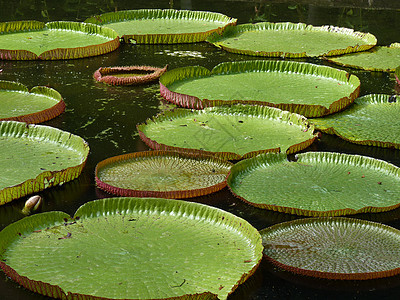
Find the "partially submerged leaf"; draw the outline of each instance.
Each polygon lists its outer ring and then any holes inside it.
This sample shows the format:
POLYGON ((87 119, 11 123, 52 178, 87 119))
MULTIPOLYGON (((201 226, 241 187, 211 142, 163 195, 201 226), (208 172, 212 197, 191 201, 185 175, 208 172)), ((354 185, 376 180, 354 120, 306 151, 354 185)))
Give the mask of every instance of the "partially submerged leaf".
POLYGON ((332 57, 326 60, 342 66, 349 67, 371 71, 380 71, 393 72, 398 65, 400 60, 400 45, 398 42, 397 44, 393 44, 388 47, 380 46, 375 47, 370 50, 365 52, 346 55, 336 57, 332 57))
POLYGON ((201 109, 206 107, 239 103, 263 105, 275 107, 309 117, 318 117, 342 110, 352 103, 359 94, 360 82, 358 78, 344 71, 324 66, 290 61, 276 61, 254 60, 253 61, 225 62, 214 67, 212 71, 200 66, 178 68, 164 73, 160 78, 160 93, 166 100, 187 108, 201 109))
POLYGON ((98 163, 95 171, 96 183, 98 187, 113 194, 124 196, 154 197, 169 198, 183 198, 196 197, 218 191, 226 186, 226 177, 232 165, 231 163, 211 157, 203 155, 196 155, 182 154, 174 152, 160 151, 146 151, 127 154, 109 158, 98 163))
POLYGON ((65 104, 60 94, 53 89, 47 87, 41 86, 34 87, 29 91, 27 87, 17 82, 5 81, 0 80, 0 121, 13 120, 28 123, 40 123, 51 119, 62 113, 65 109, 65 104))
POLYGON ((262 259, 262 246, 260 233, 246 221, 219 209, 196 203, 169 199, 141 198, 112 198, 88 202, 79 208, 72 219, 64 212, 47 212, 27 217, 6 227, 0 234, 0 266, 7 275, 30 290, 55 298, 70 299, 154 299, 224 299, 240 284, 253 274, 262 259))
POLYGON ((185 109, 177 109, 173 111, 167 111, 137 126, 141 138, 150 148, 159 150, 171 150, 189 153, 208 153, 227 160, 250 157, 263 152, 279 152, 294 153, 304 149, 313 143, 316 137, 313 126, 309 125, 306 119, 302 116, 267 106, 234 105, 230 106, 212 107, 196 111, 192 111, 185 109))
POLYGON ((171 9, 141 9, 139 10, 130 10, 106 13, 86 19, 85 22, 92 23, 108 27, 113 29, 127 42, 143 44, 161 44, 184 43, 191 43, 204 41, 212 32, 221 33, 226 26, 231 25, 235 25, 237 20, 226 16, 222 14, 204 11, 177 10, 171 9))
POLYGON ((329 134, 334 134, 350 142, 365 145, 400 149, 400 137, 398 133, 400 129, 400 100, 399 96, 382 94, 371 94, 359 98, 347 109, 339 113, 321 118, 310 119, 315 125, 317 129, 329 134))
POLYGON ((88 24, 76 22, 62 22, 64 21, 50 22, 45 24, 37 21, 16 21, 0 23, 0 59, 7 60, 31 60, 40 59, 45 60, 81 58, 86 57, 104 54, 112 51, 119 47, 119 38, 115 31, 111 29, 92 24, 88 24))
POLYGON ((400 231, 389 226, 369 221, 346 218, 336 217, 334 218, 318 218, 302 219, 278 224, 259 231, 263 238, 264 252, 265 256, 274 264, 293 273, 321 278, 345 280, 365 280, 393 276, 400 273, 400 231))
POLYGON ((102 67, 95 71, 94 78, 98 81, 113 85, 136 85, 145 83, 157 80, 167 69, 167 66, 161 68, 149 66, 126 66, 124 67, 102 67))
POLYGON ((72 180, 79 176, 85 164, 89 152, 89 148, 86 142, 80 137, 58 129, 46 126, 36 125, 27 125, 26 123, 11 121, 0 121, 0 169, 2 170, 0 174, 0 205, 4 204, 13 200, 72 180))
POLYGON ((376 45, 377 42, 376 37, 369 33, 356 32, 351 29, 332 26, 323 26, 317 27, 300 23, 274 23, 264 22, 253 24, 245 24, 229 27, 221 34, 214 34, 207 38, 207 41, 229 52, 256 56, 279 57, 294 58, 307 57, 330 56, 367 50, 376 45))
POLYGON ((400 168, 383 161, 363 156, 323 152, 309 152, 297 155, 297 162, 288 161, 285 154, 262 154, 256 157, 242 161, 234 165, 227 180, 229 187, 234 194, 247 203, 257 207, 292 214, 308 216, 336 216, 360 213, 388 211, 400 207, 400 168))

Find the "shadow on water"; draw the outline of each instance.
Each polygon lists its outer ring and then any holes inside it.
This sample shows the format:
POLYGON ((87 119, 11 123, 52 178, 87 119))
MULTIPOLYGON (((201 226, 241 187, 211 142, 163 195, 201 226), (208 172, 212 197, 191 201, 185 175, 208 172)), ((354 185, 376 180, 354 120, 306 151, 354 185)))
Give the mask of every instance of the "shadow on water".
MULTIPOLYGON (((95 188, 94 179, 94 168, 98 162, 108 157, 136 151, 148 150, 147 146, 139 139, 135 125, 172 106, 161 100, 157 83, 134 87, 119 87, 109 86, 96 82, 93 78, 93 72, 102 66, 149 65, 161 67, 168 64, 170 69, 190 65, 200 65, 210 69, 223 61, 249 60, 258 58, 226 53, 206 43, 172 45, 123 45, 113 53, 91 58, 63 61, 0 61, 0 80, 11 80, 20 82, 30 87, 38 85, 48 85, 61 93, 67 106, 65 113, 45 124, 80 135, 89 143, 91 149, 87 164, 81 176, 74 181, 39 193, 44 199, 41 211, 63 211, 73 215, 79 206, 91 200, 112 196, 95 188)), ((167 0, 135 1, 102 0, 96 1, 67 0, 62 2, 54 0, 43 1, 25 0, 27 1, 0 2, 0 20, 5 21, 34 19, 45 22, 59 20, 81 21, 94 14, 117 10, 147 8, 169 8, 172 1, 174 8, 215 11, 237 18, 239 23, 262 21, 279 21, 302 22, 315 25, 336 25, 373 33, 378 39, 378 44, 385 45, 395 42, 400 42, 398 33, 400 14, 397 0, 385 1, 385 7, 377 7, 378 1, 316 1, 285 1, 191 0, 171 1, 167 0)), ((351 281, 343 282, 315 279, 294 275, 274 267, 265 258, 256 272, 229 297, 233 299, 391 299, 400 293, 399 276, 395 277, 363 282, 351 281)), ((235 198, 227 188, 217 193, 187 200, 206 204, 223 209, 247 220, 259 230, 274 224, 299 218, 295 216, 254 208, 235 198)), ((400 151, 352 144, 333 136, 322 135, 321 139, 306 151, 330 151, 371 156, 400 166, 400 151)), ((394 94, 398 88, 392 74, 361 71, 343 68, 359 77, 362 83, 361 94, 376 93, 394 94)), ((42 300, 47 298, 21 288, 0 273, 0 299, 42 300)), ((0 207, 0 229, 25 216, 21 212, 26 197, 0 207)), ((386 213, 356 215, 352 217, 376 221, 400 228, 400 208, 386 213)), ((313 63, 328 64, 313 59, 313 63)))

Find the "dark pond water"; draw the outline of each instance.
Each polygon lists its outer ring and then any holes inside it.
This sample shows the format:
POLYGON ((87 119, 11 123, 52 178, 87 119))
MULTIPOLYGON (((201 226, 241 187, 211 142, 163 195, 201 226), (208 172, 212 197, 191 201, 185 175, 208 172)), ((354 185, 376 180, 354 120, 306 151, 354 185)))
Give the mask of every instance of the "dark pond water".
MULTIPOLYGON (((167 64, 172 68, 190 65, 200 65, 211 68, 220 62, 253 59, 249 57, 223 52, 206 43, 175 45, 123 45, 117 50, 107 55, 77 60, 37 62, 0 61, 0 79, 18 81, 28 86, 45 85, 53 87, 61 93, 67 105, 66 113, 45 124, 74 133, 84 138, 89 143, 91 150, 88 162, 81 176, 74 181, 40 193, 45 199, 42 211, 62 210, 72 215, 79 206, 88 201, 110 196, 96 189, 94 183, 94 168, 97 162, 111 156, 149 149, 138 137, 135 126, 168 106, 160 100, 157 84, 134 87, 113 87, 95 82, 92 76, 94 71, 101 66, 146 65, 163 66, 167 64)), ((315 25, 329 25, 343 26, 373 33, 378 39, 378 44, 385 45, 400 41, 400 11, 395 9, 373 9, 368 7, 368 1, 346 1, 354 3, 355 7, 324 7, 318 5, 319 1, 299 1, 303 4, 285 1, 237 1, 183 0, 173 2, 173 8, 215 11, 237 18, 239 24, 251 21, 280 21, 303 22, 315 25)), ((400 276, 365 282, 339 282, 306 278, 292 275, 275 268, 264 260, 256 273, 232 295, 231 299, 396 299, 400 293, 400 276)), ((33 19, 44 21, 64 20, 81 21, 94 14, 117 10, 147 8, 170 8, 169 0, 129 1, 106 0, 97 1, 65 0, 67 1, 0 1, 0 21, 33 19)), ((273 224, 296 218, 290 215, 269 212, 251 207, 234 198, 227 189, 212 195, 191 200, 225 209, 247 220, 259 230, 273 224)), ((332 151, 361 154, 385 160, 400 166, 400 151, 350 144, 332 136, 323 135, 320 141, 306 150, 321 151, 332 151)), ((362 82, 361 94, 378 93, 395 94, 395 82, 393 74, 347 70, 359 76, 362 82)), ((19 287, 0 272, 0 299, 5 300, 17 299, 38 300, 46 298, 19 287)), ((20 199, 0 208, 0 229, 23 217, 20 211, 26 199, 20 199)), ((400 209, 391 212, 379 214, 361 214, 354 217, 377 221, 400 229, 400 209)), ((386 1, 388 7, 396 8, 397 0, 386 1)), ((333 5, 334 1, 320 1, 333 5)))

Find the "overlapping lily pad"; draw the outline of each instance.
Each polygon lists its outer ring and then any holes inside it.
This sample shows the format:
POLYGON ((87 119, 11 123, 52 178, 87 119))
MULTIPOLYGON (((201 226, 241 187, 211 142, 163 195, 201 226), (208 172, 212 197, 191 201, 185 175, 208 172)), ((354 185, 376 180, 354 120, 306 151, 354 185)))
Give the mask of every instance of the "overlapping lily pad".
POLYGON ((250 157, 262 152, 280 152, 293 153, 304 149, 311 145, 316 138, 313 126, 302 116, 267 106, 236 105, 231 106, 212 107, 201 110, 193 111, 185 109, 177 109, 173 111, 167 111, 137 126, 141 138, 150 148, 159 150, 171 150, 190 153, 208 153, 224 159, 238 159, 250 157))
POLYGON ((274 264, 282 268, 298 274, 322 278, 345 280, 362 280, 386 277, 400 274, 400 231, 389 226, 369 221, 346 218, 336 217, 334 218, 318 218, 302 219, 278 224, 260 231, 263 239, 264 251, 265 256, 274 264))
POLYGON ((394 72, 400 61, 400 43, 392 43, 389 47, 379 46, 375 47, 371 50, 360 53, 345 55, 337 57, 332 57, 327 60, 336 64, 343 66, 372 71, 379 71, 394 72))
POLYGON ((400 122, 399 118, 400 112, 400 96, 381 94, 371 94, 356 99, 352 106, 342 112, 322 118, 311 119, 310 122, 314 123, 317 129, 329 134, 334 134, 350 142, 365 145, 400 149, 400 137, 398 133, 400 129, 400 122))
POLYGON ((201 66, 178 68, 167 72, 160 77, 160 93, 167 100, 184 107, 199 109, 211 106, 239 103, 246 103, 271 106, 303 115, 307 117, 317 117, 333 113, 344 109, 358 97, 361 83, 357 77, 346 72, 329 67, 291 61, 274 61, 257 60, 253 61, 227 62, 218 65, 211 71, 201 66))
POLYGON ((308 216, 336 216, 370 212, 378 212, 391 210, 400 206, 400 168, 383 161, 363 156, 323 152, 307 152, 309 153, 298 154, 296 162, 288 161, 285 154, 262 154, 256 157, 242 161, 233 166, 227 181, 229 187, 234 194, 246 202, 257 207, 292 214, 308 216))
POLYGON ((29 123, 40 123, 51 119, 62 113, 65 109, 65 104, 60 94, 53 89, 47 87, 41 86, 34 87, 29 91, 27 87, 20 83, 0 80, 0 121, 11 120, 29 123))
POLYGON ((226 186, 226 177, 232 165, 231 163, 212 157, 201 155, 180 154, 176 152, 158 151, 146 151, 133 153, 112 157, 102 161, 97 164, 95 174, 97 186, 102 189, 113 194, 124 196, 153 197, 170 198, 186 198, 204 195, 218 191, 226 186))
POLYGON ((11 121, 0 121, 0 205, 29 194, 37 192, 50 187, 63 184, 74 179, 79 176, 85 164, 89 152, 89 148, 86 142, 80 137, 64 131, 47 126, 35 125, 27 125, 26 123, 11 121))
POLYGON ((65 22, 61 21, 45 23, 34 21, 16 21, 0 23, 0 59, 7 60, 34 60, 38 59, 47 60, 80 58, 104 54, 112 51, 119 47, 119 38, 116 32, 111 29, 102 27, 97 25, 74 22, 65 22))
POLYGON ((171 9, 141 9, 139 10, 131 10, 105 13, 86 19, 85 22, 101 25, 114 29, 127 42, 145 44, 162 44, 185 43, 191 43, 204 41, 212 32, 221 33, 227 25, 235 25, 237 20, 229 17, 222 14, 204 11, 177 10, 171 9))
POLYGON ((244 24, 232 27, 228 27, 222 34, 214 34, 207 38, 207 41, 229 52, 256 56, 279 57, 293 58, 308 57, 331 56, 367 50, 376 45, 377 42, 376 37, 369 33, 356 32, 351 29, 332 26, 323 26, 317 27, 300 23, 274 23, 265 22, 253 24, 244 24))
POLYGON ((65 299, 215 299, 224 299, 253 273, 261 261, 263 248, 260 233, 246 221, 227 212, 201 204, 169 199, 151 198, 109 198, 86 203, 78 209, 73 218, 62 212, 50 212, 33 215, 10 225, 0 232, 0 266, 7 275, 27 288, 50 297, 65 299))
POLYGON ((113 85, 136 85, 145 83, 150 82, 156 80, 167 70, 167 66, 161 68, 149 66, 127 66, 123 67, 102 67, 95 71, 94 78, 98 81, 113 85))

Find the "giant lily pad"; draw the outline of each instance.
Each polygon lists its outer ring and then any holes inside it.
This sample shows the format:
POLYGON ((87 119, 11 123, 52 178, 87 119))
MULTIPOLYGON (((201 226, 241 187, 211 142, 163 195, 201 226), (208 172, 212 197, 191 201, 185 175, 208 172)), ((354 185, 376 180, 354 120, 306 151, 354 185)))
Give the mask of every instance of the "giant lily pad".
POLYGON ((400 231, 394 228, 374 222, 340 217, 334 218, 318 218, 302 219, 278 224, 260 231, 263 239, 264 251, 265 256, 273 263, 282 268, 298 274, 322 278, 346 280, 362 280, 386 277, 400 274, 400 231))
POLYGON ((149 66, 127 66, 123 67, 102 67, 95 71, 94 78, 98 81, 113 85, 136 85, 145 83, 153 81, 158 79, 166 70, 167 66, 161 68, 149 66))
POLYGON ((400 96, 380 94, 371 94, 356 99, 352 106, 342 112, 322 118, 316 118, 311 120, 320 131, 330 134, 334 134, 350 142, 358 144, 373 146, 393 148, 400 149, 400 137, 398 133, 400 129, 400 123, 399 119, 400 111, 400 96))
POLYGON ((0 80, 0 121, 11 120, 19 121, 29 123, 40 123, 46 121, 55 117, 62 113, 65 109, 65 104, 60 94, 53 89, 47 87, 39 86, 33 88, 29 91, 27 87, 17 82, 3 81, 0 80))
POLYGON ((307 120, 302 116, 270 107, 265 107, 245 105, 235 105, 231 107, 227 106, 215 107, 194 111, 183 109, 177 109, 173 111, 167 111, 137 126, 141 138, 151 149, 173 150, 194 153, 209 153, 224 159, 239 159, 253 156, 259 153, 283 151, 289 153, 297 152, 309 146, 316 138, 313 132, 314 128, 308 124, 307 120))
POLYGON ((0 205, 32 193, 40 191, 46 188, 62 184, 72 180, 79 176, 85 164, 89 150, 87 143, 81 138, 64 131, 47 126, 35 125, 27 125, 26 123, 11 121, 0 121, 0 205))
POLYGON ((231 163, 208 156, 181 154, 175 152, 157 151, 146 151, 127 154, 109 158, 98 163, 95 173, 97 186, 102 189, 113 194, 124 196, 157 197, 168 198, 186 198, 199 196, 218 191, 226 186, 226 177, 232 165, 231 163))
POLYGON ((229 187, 234 194, 246 202, 254 206, 271 210, 299 215, 312 216, 335 216, 369 212, 378 212, 391 210, 400 206, 400 168, 383 161, 363 156, 320 152, 310 152, 297 155, 297 162, 288 161, 285 154, 263 154, 247 160, 242 161, 233 166, 227 181, 229 187))
POLYGON ((229 52, 258 56, 298 58, 303 57, 330 56, 367 50, 376 45, 377 42, 376 37, 369 33, 356 32, 351 29, 332 26, 325 26, 317 27, 300 23, 296 24, 287 22, 285 23, 274 23, 265 22, 254 24, 244 24, 233 27, 229 27, 221 34, 214 34, 207 38, 207 41, 229 52))
POLYGON ((61 22, 63 21, 45 23, 34 21, 16 21, 14 22, 6 22, 0 23, 0 59, 9 60, 33 60, 38 59, 47 60, 80 58, 104 54, 115 50, 119 45, 119 38, 115 31, 92 24, 88 24, 75 22, 61 22))
POLYGON ((291 61, 257 61, 227 62, 219 64, 211 71, 203 67, 187 67, 175 69, 162 75, 160 79, 160 92, 165 99, 179 105, 190 108, 201 108, 218 105, 238 103, 246 103, 271 106, 297 113, 309 117, 316 117, 340 111, 353 102, 359 94, 360 82, 357 77, 346 72, 329 67, 291 61))
POLYGON ((329 61, 339 65, 360 69, 372 71, 380 71, 393 72, 398 65, 400 60, 400 43, 393 43, 388 47, 378 46, 368 51, 347 55, 337 57, 333 57, 328 59, 329 61))
POLYGON ((65 299, 199 299, 224 299, 253 273, 261 261, 263 248, 260 233, 246 221, 227 212, 201 204, 169 199, 145 198, 111 198, 88 202, 79 208, 72 219, 66 213, 60 212, 50 212, 33 215, 10 225, 0 232, 0 266, 8 276, 27 288, 50 297, 65 299))
POLYGON ((236 24, 237 20, 218 13, 202 11, 179 10, 167 9, 140 9, 106 13, 89 18, 85 22, 101 25, 114 29, 127 42, 131 42, 143 44, 161 44, 184 43, 191 43, 204 41, 212 32, 221 33, 226 26, 236 24))

